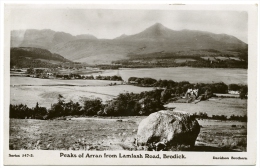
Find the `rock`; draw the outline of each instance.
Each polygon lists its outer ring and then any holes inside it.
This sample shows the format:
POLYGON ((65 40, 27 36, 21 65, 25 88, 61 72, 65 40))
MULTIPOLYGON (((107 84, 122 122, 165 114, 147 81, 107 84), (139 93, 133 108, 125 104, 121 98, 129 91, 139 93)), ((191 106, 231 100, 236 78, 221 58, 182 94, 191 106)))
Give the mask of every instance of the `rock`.
POLYGON ((138 145, 146 145, 148 146, 155 143, 161 142, 165 142, 168 149, 169 148, 178 145, 182 144, 187 145, 194 146, 197 137, 200 131, 200 126, 196 119, 188 113, 184 112, 176 111, 169 111, 165 110, 150 114, 149 116, 141 121, 138 128, 137 135, 138 145))

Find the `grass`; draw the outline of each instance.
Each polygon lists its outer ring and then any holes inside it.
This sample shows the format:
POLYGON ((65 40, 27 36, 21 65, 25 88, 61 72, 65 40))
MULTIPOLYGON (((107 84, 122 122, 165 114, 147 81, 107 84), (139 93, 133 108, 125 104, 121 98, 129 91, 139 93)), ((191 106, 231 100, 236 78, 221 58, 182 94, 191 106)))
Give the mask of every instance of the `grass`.
POLYGON ((117 85, 113 86, 17 86, 11 87, 10 100, 11 104, 18 104, 22 103, 27 105, 29 107, 34 107, 38 101, 42 107, 50 107, 53 103, 57 101, 58 94, 63 95, 66 99, 66 101, 72 100, 80 103, 82 99, 83 100, 87 98, 99 98, 104 101, 112 99, 121 93, 131 92, 135 93, 139 93, 143 91, 148 91, 154 89, 152 88, 139 87, 130 85, 117 85))
POLYGON ((211 144, 210 146, 216 147, 221 149, 223 151, 230 151, 234 150, 239 151, 246 151, 247 143, 247 130, 245 126, 232 127, 231 125, 213 125, 209 126, 206 126, 201 129, 199 136, 197 139, 197 144, 201 144, 201 146, 205 145, 206 144, 211 144))
POLYGON ((32 120, 28 120, 10 119, 10 149, 34 149, 37 147, 36 149, 63 150, 110 150, 110 148, 116 148, 120 149, 122 141, 126 145, 131 143, 130 141, 132 136, 136 135, 136 130, 133 129, 137 127, 136 122, 123 122, 100 120, 101 121, 81 120, 71 120, 67 121, 61 120, 52 120, 44 121, 32 120))
POLYGON ((215 99, 210 99, 206 101, 202 101, 196 104, 192 103, 170 103, 165 106, 170 107, 177 107, 174 109, 178 110, 187 111, 185 112, 193 113, 197 112, 197 113, 201 112, 205 112, 209 115, 207 116, 218 115, 225 115, 229 118, 232 114, 237 115, 242 115, 242 116, 247 114, 247 101, 246 99, 232 98, 217 98, 215 99))
MULTIPOLYGON (((58 150, 128 150, 148 150, 144 147, 134 147, 134 139, 136 136, 138 126, 140 122, 144 117, 140 116, 134 117, 114 118, 109 121, 110 117, 99 120, 48 120, 16 119, 10 119, 10 133, 9 146, 11 150, 58 150), (119 123, 118 120, 124 120, 119 123)), ((212 121, 203 122, 199 121, 202 126, 200 133, 197 139, 196 144, 194 149, 177 149, 181 150, 218 151, 246 151, 246 138, 247 132, 245 123, 236 123, 236 127, 230 126, 235 123, 231 122, 226 125, 221 125, 221 122, 213 123, 212 125, 212 121)))

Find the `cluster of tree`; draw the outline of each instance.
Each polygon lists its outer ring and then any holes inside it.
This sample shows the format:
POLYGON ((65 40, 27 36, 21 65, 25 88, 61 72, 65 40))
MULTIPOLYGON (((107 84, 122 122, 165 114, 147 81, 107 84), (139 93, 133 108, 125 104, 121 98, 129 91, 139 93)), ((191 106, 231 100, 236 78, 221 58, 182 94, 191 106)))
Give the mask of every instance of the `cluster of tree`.
POLYGON ((232 91, 238 91, 240 95, 240 98, 245 99, 247 98, 248 90, 248 86, 247 85, 235 84, 230 84, 228 87, 229 90, 232 91))
POLYGON ((94 78, 94 76, 92 75, 86 76, 88 75, 82 75, 70 73, 71 74, 66 75, 58 74, 55 75, 56 78, 71 79, 88 79, 93 80, 94 78))
MULTIPOLYGON (((63 75, 55 72, 51 74, 57 78, 70 79, 86 79, 95 80, 93 79, 100 80, 104 80, 119 81, 123 81, 122 77, 120 76, 115 75, 113 76, 103 76, 99 75, 94 78, 94 76, 92 75, 86 76, 88 75, 83 75, 71 73, 63 75)), ((26 73, 30 75, 34 74, 36 76, 34 77, 43 78, 47 78, 50 76, 46 73, 54 71, 52 70, 54 69, 40 69, 28 68, 26 73)))
POLYGON ((26 105, 21 104, 17 105, 10 105, 10 118, 16 118, 23 119, 27 118, 38 119, 43 119, 47 114, 47 109, 44 107, 40 107, 37 101, 36 107, 30 108, 26 105))
POLYGON ((234 120, 238 121, 247 122, 247 115, 242 116, 240 115, 241 116, 237 115, 231 115, 229 119, 230 120, 234 120))
POLYGON ((98 77, 97 75, 95 79, 98 80, 106 80, 119 81, 123 81, 122 77, 120 76, 115 75, 113 76, 104 76, 98 75, 98 77))
POLYGON ((211 118, 215 120, 225 120, 223 121, 227 120, 227 116, 225 115, 212 115, 212 117, 211 118))
POLYGON ((196 113, 192 114, 192 116, 198 119, 207 119, 220 120, 224 121, 228 120, 232 120, 244 122, 247 122, 247 115, 242 116, 236 115, 231 115, 229 118, 225 115, 212 115, 212 117, 209 117, 207 113, 205 112, 198 112, 200 113, 196 113))
POLYGON ((70 100, 69 102, 65 102, 64 99, 65 98, 61 95, 59 95, 58 98, 58 102, 54 104, 52 104, 50 109, 48 110, 48 114, 47 118, 52 119, 50 118, 54 118, 66 116, 80 115, 87 116, 96 115, 99 110, 103 109, 102 101, 99 99, 89 99, 84 101, 84 103, 83 108, 78 102, 74 102, 70 100))
POLYGON ((235 91, 239 91, 242 87, 242 85, 236 84, 229 84, 228 87, 229 90, 235 91))
POLYGON ((206 112, 202 112, 196 113, 196 112, 191 115, 195 117, 195 118, 204 119, 208 119, 209 117, 207 113, 206 112))
MULTIPOLYGON (((161 90, 157 89, 152 91, 144 92, 137 94, 130 93, 120 94, 119 96, 105 104, 104 105, 100 99, 89 99, 85 100, 82 107, 78 102, 68 101, 70 102, 65 102, 63 96, 59 94, 57 103, 52 104, 50 109, 47 110, 45 107, 39 107, 38 101, 35 107, 30 108, 25 105, 21 104, 17 105, 10 105, 10 118, 27 119, 25 118, 38 119, 51 119, 60 117, 71 116, 92 116, 96 115, 105 116, 129 116, 148 115, 157 111, 165 109, 161 100, 161 90)), ((210 118, 206 112, 200 112, 192 114, 193 118, 202 119, 227 120, 233 120, 238 121, 247 122, 247 115, 241 116, 236 115, 232 115, 228 118, 227 116, 223 115, 213 115, 210 118)))
POLYGON ((10 118, 18 118, 22 119, 26 118, 41 119, 49 119, 66 116, 71 116, 75 115, 82 116, 91 116, 95 115, 110 116, 129 116, 144 115, 148 115, 154 112, 164 109, 163 104, 161 100, 161 90, 153 90, 155 91, 144 92, 137 94, 129 93, 121 94, 112 100, 103 105, 102 101, 99 99, 89 99, 84 101, 82 106, 77 102, 70 101, 65 103, 64 97, 59 94, 57 103, 52 104, 50 109, 47 110, 45 107, 39 107, 37 102, 36 107, 32 108, 27 107, 27 106, 22 104, 18 105, 10 105, 10 118))
POLYGON ((150 78, 143 78, 131 77, 127 80, 129 84, 133 84, 138 86, 149 87, 157 87, 171 89, 173 93, 176 92, 176 94, 186 93, 187 89, 198 89, 202 92, 204 93, 207 89, 208 92, 217 93, 227 93, 228 89, 228 86, 222 82, 220 83, 209 83, 211 84, 200 83, 192 84, 187 81, 176 82, 172 80, 158 80, 150 78))
POLYGON ((36 119, 49 119, 66 116, 81 115, 88 116, 93 115, 97 115, 97 112, 104 108, 101 100, 97 99, 93 99, 85 100, 84 103, 83 108, 78 102, 74 102, 72 101, 66 102, 65 103, 64 98, 61 94, 58 97, 58 102, 51 105, 51 108, 49 109, 42 107, 39 106, 38 101, 35 107, 30 108, 25 105, 21 104, 17 105, 10 105, 10 118, 16 118, 23 119, 27 118, 36 119))
POLYGON ((156 79, 150 78, 142 78, 134 77, 130 77, 128 80, 129 83, 132 84, 133 84, 146 87, 150 87, 154 85, 157 81, 156 79))
POLYGON ((154 91, 144 92, 137 94, 129 93, 121 94, 116 98, 109 102, 107 104, 104 108, 105 109, 98 114, 98 115, 113 116, 118 116, 116 115, 125 116, 148 115, 154 112, 165 109, 161 100, 161 91, 163 90, 152 90, 154 91))
POLYGON ((111 76, 100 76, 100 75, 95 77, 95 79, 93 75, 88 76, 76 74, 69 73, 71 74, 65 75, 58 74, 57 73, 56 78, 71 79, 86 79, 95 80, 93 79, 100 80, 106 80, 117 81, 121 81, 124 80, 120 77, 122 76, 115 76, 117 75, 111 76))
POLYGON ((246 85, 242 85, 240 89, 240 98, 243 99, 247 99, 248 95, 248 86, 246 85))
POLYGON ((147 87, 153 87, 166 88, 167 90, 165 96, 171 97, 168 95, 177 95, 175 96, 184 95, 187 91, 189 89, 198 89, 198 96, 202 94, 203 94, 207 97, 211 97, 214 93, 220 93, 224 94, 228 93, 228 90, 232 90, 233 89, 238 90, 240 94, 240 98, 247 98, 248 89, 247 85, 240 85, 234 84, 226 85, 226 84, 222 82, 218 83, 198 83, 194 84, 190 83, 187 81, 176 82, 172 80, 158 80, 151 78, 145 78, 131 77, 128 79, 128 83, 131 84, 138 86, 147 87))

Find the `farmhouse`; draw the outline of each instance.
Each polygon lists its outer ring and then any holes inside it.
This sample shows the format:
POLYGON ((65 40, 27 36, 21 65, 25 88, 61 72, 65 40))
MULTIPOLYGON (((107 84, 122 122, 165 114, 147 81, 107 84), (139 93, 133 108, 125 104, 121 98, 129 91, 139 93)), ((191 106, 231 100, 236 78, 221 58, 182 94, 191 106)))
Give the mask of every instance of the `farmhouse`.
POLYGON ((198 89, 188 89, 186 93, 184 98, 188 98, 196 96, 195 97, 195 98, 198 97, 198 89))

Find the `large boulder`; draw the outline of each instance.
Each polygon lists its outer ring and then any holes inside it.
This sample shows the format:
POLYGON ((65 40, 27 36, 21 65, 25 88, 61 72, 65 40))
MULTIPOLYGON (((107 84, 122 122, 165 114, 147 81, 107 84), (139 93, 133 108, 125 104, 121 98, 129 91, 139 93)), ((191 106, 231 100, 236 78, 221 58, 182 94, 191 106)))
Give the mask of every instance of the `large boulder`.
POLYGON ((137 136, 137 140, 139 145, 146 145, 148 146, 152 144, 159 143, 165 143, 166 148, 170 148, 177 145, 190 145, 192 148, 195 144, 196 139, 200 131, 200 126, 195 118, 188 113, 184 112, 176 111, 160 111, 151 114, 146 118, 141 121, 138 128, 137 136))

